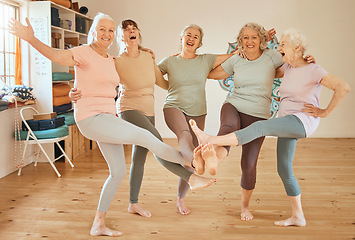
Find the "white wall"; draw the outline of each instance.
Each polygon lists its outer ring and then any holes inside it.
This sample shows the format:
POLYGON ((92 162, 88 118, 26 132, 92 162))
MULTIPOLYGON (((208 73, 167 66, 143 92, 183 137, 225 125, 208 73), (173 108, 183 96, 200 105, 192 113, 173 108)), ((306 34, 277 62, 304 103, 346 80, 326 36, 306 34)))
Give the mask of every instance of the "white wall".
MULTIPOLYGON (((213 1, 209 0, 152 0, 148 1, 142 0, 119 1, 101 0, 82 0, 78 3, 89 8, 89 15, 93 16, 99 11, 108 14, 118 22, 129 17, 137 22, 142 32, 144 46, 154 50, 157 62, 169 55, 177 53, 179 49, 179 34, 183 27, 191 23, 199 24, 205 30, 204 44, 199 53, 226 53, 228 42, 234 42, 239 30, 243 24, 253 21, 264 25, 267 30, 275 26, 279 36, 286 29, 291 27, 300 29, 308 36, 310 45, 308 52, 315 56, 317 63, 321 65, 329 72, 347 81, 353 89, 335 111, 328 117, 322 120, 320 126, 313 137, 355 137, 355 126, 353 122, 355 115, 354 107, 355 97, 355 81, 354 77, 355 51, 354 41, 355 37, 355 15, 353 11, 355 7, 355 0, 299 0, 295 1, 285 0, 254 1, 228 0, 213 1)), ((206 131, 211 134, 215 134, 219 126, 219 111, 226 94, 213 80, 209 80, 206 87, 207 91, 208 113, 206 125, 206 131)), ((156 89, 156 115, 157 127, 163 137, 175 137, 166 126, 162 114, 162 108, 166 92, 156 89)), ((321 106, 325 107, 331 98, 332 92, 324 88, 321 97, 321 106)), ((111 49, 111 54, 117 54, 116 49, 111 49)))

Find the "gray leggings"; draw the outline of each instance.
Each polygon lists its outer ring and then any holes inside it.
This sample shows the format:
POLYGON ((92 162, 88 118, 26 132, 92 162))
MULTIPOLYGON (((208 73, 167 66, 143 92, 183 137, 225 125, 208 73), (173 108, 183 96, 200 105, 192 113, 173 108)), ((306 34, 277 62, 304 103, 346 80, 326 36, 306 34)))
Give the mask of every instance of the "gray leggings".
MULTIPOLYGON (((139 192, 141 187, 144 171, 144 166, 146 159, 148 149, 137 145, 133 145, 132 150, 132 161, 130 171, 130 203, 137 203, 138 201, 139 192)), ((152 133, 156 137, 162 141, 162 139, 159 133, 155 127, 155 123, 154 116, 147 116, 136 110, 127 110, 118 114, 121 118, 137 126, 145 129, 152 133)), ((184 179, 187 183, 192 173, 183 167, 182 165, 166 161, 162 159, 155 155, 155 157, 159 162, 163 166, 173 173, 184 179)))
POLYGON ((282 180, 288 196, 298 196, 301 192, 297 180, 294 175, 292 166, 293 164, 293 159, 296 147, 297 139, 306 137, 306 133, 303 125, 299 118, 293 115, 288 115, 283 117, 256 122, 245 128, 234 132, 238 139, 239 145, 242 145, 262 136, 274 136, 278 137, 277 148, 277 165, 278 173, 282 180))
POLYGON ((123 144, 133 144, 145 147, 160 157, 169 161, 185 165, 186 161, 178 151, 161 141, 148 131, 134 125, 111 114, 102 113, 77 122, 78 127, 83 135, 87 138, 97 141, 100 149, 109 167, 110 174, 105 183, 102 190, 98 207, 98 211, 106 212, 117 191, 122 180, 126 172, 126 167, 123 144))

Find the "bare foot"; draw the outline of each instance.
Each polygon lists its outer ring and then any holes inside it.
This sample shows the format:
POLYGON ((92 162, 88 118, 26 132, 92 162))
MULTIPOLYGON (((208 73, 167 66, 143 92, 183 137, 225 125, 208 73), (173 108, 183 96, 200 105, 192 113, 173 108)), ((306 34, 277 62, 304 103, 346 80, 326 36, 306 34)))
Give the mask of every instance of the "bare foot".
POLYGON ((202 152, 202 156, 205 161, 207 169, 211 175, 215 175, 217 171, 219 161, 214 148, 212 144, 210 143, 203 145, 201 150, 202 152))
POLYGON ((177 200, 177 207, 180 213, 180 214, 185 215, 186 215, 190 213, 190 209, 185 205, 184 199, 178 197, 177 200))
POLYGON ((189 182, 190 188, 191 190, 195 190, 200 188, 204 188, 209 186, 216 182, 218 180, 214 178, 208 178, 196 175, 197 174, 192 174, 189 179, 188 184, 189 182))
POLYGON ((195 168, 195 171, 200 175, 204 174, 205 170, 205 163, 203 159, 201 154, 201 150, 202 146, 200 145, 194 149, 194 155, 193 164, 195 168))
POLYGON ((122 236, 123 233, 115 230, 113 230, 105 226, 101 226, 93 224, 93 225, 90 231, 90 235, 93 236, 108 236, 115 237, 122 236))
POLYGON ((284 227, 291 226, 296 226, 300 227, 302 226, 306 226, 306 221, 304 217, 299 217, 293 216, 285 220, 279 221, 275 221, 274 223, 275 225, 284 227))
POLYGON ((151 218, 151 213, 147 210, 143 209, 138 203, 130 203, 129 205, 128 212, 132 214, 137 214, 141 216, 149 218, 150 216, 151 218))
POLYGON ((252 219, 253 219, 253 215, 252 214, 248 208, 245 208, 241 210, 241 215, 240 213, 241 217, 241 220, 244 221, 248 221, 252 219))
POLYGON ((193 119, 190 119, 189 122, 190 125, 198 140, 199 144, 199 145, 206 144, 210 141, 209 140, 210 136, 205 133, 200 129, 198 127, 196 123, 193 119))

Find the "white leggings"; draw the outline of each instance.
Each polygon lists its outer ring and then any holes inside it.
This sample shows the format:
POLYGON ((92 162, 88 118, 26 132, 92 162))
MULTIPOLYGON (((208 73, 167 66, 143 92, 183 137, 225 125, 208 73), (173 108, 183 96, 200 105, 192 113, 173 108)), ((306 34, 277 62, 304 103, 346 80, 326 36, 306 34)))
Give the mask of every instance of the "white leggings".
POLYGON ((126 167, 123 144, 132 144, 141 146, 146 148, 164 160, 185 165, 186 161, 178 151, 166 144, 162 142, 147 130, 138 127, 128 122, 113 115, 104 113, 93 116, 87 118, 76 123, 80 131, 86 138, 96 141, 109 167, 110 174, 105 183, 102 190, 98 207, 98 211, 106 212, 117 191, 122 180, 126 172, 126 167))

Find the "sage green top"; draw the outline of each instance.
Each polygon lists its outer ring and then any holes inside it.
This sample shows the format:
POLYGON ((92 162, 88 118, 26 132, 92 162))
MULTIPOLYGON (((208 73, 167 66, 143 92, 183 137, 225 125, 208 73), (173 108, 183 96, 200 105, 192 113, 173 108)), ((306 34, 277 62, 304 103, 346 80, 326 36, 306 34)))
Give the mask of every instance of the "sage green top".
POLYGON ((283 64, 281 56, 278 51, 271 49, 265 49, 262 54, 258 59, 252 61, 242 58, 238 55, 235 55, 228 59, 223 63, 221 65, 225 72, 232 76, 233 73, 234 86, 232 94, 228 94, 225 102, 232 104, 239 112, 260 118, 268 119, 270 115, 271 96, 273 83, 276 71, 276 69, 283 64))
POLYGON ((217 54, 201 54, 192 59, 184 59, 177 56, 169 56, 162 60, 158 65, 163 74, 168 74, 168 80, 169 84, 168 93, 165 101, 164 108, 175 108, 180 110, 188 116, 199 116, 207 114, 206 96, 205 87, 207 77, 213 66, 217 58, 217 54))

